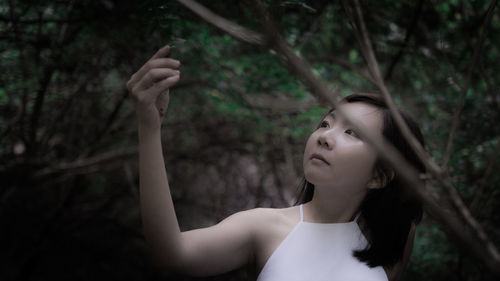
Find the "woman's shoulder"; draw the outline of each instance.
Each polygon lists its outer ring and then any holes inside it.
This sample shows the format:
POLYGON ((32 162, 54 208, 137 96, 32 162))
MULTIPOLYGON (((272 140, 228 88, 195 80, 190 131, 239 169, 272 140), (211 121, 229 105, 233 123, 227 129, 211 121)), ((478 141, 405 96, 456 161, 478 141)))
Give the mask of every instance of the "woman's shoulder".
POLYGON ((267 244, 267 241, 281 238, 289 232, 300 220, 299 207, 294 205, 293 207, 283 208, 256 208, 238 213, 239 219, 245 222, 246 225, 250 227, 252 232, 255 236, 256 240, 258 244, 267 244))
POLYGON ((252 223, 257 223, 257 222, 261 225, 294 225, 300 220, 299 207, 297 206, 291 206, 293 207, 281 208, 256 208, 243 211, 237 213, 232 216, 236 216, 240 219, 247 220, 252 223))
POLYGON ((292 207, 284 208, 258 208, 241 211, 232 215, 222 222, 223 223, 229 222, 241 229, 245 229, 250 234, 251 234, 257 243, 268 240, 271 237, 281 237, 284 233, 288 233, 300 220, 299 208, 297 205, 292 207))
POLYGON ((261 269, 272 253, 283 240, 286 236, 297 224, 300 220, 300 213, 298 205, 293 207, 283 208, 257 208, 242 212, 240 214, 250 226, 253 234, 255 251, 255 260, 257 268, 261 269))
POLYGON ((298 205, 293 207, 283 208, 256 208, 238 212, 224 219, 220 224, 230 224, 244 228, 248 231, 254 232, 257 234, 264 232, 272 231, 278 228, 286 228, 292 226, 292 227, 300 220, 299 209, 298 205))

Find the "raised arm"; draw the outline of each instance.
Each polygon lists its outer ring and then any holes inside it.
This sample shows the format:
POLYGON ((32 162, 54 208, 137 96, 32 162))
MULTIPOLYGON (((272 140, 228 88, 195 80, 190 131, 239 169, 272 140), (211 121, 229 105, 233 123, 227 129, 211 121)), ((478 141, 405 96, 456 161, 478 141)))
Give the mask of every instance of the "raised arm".
POLYGON ((139 139, 139 156, 140 196, 141 212, 145 237, 157 264, 164 267, 177 269, 193 275, 213 275, 234 269, 247 263, 253 256, 253 240, 252 221, 255 211, 243 212, 232 216, 215 226, 181 233, 174 209, 165 168, 161 143, 161 123, 169 104, 169 89, 179 81, 180 74, 179 70, 180 62, 167 57, 170 51, 170 47, 166 46, 161 49, 133 75, 127 83, 128 88, 134 101, 137 115, 139 139))

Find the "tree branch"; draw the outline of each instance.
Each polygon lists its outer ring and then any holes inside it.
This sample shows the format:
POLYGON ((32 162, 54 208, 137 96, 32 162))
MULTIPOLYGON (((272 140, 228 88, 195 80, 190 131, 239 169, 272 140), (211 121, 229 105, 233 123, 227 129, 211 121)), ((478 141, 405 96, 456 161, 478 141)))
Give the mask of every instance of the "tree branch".
MULTIPOLYGON (((409 188, 421 199, 430 213, 445 226, 473 253, 482 260, 495 274, 500 275, 500 257, 493 244, 483 235, 479 235, 479 240, 484 243, 478 243, 476 238, 464 229, 464 225, 460 222, 450 213, 439 205, 433 197, 433 193, 426 186, 421 184, 421 179, 417 172, 401 155, 395 148, 384 140, 371 135, 365 127, 347 114, 339 110, 354 127, 359 128, 360 135, 367 141, 388 161, 407 183, 409 188)), ((261 19, 262 26, 266 33, 269 44, 280 56, 290 71, 296 73, 311 90, 311 93, 321 101, 337 108, 337 96, 335 92, 329 90, 327 86, 315 77, 309 64, 295 53, 280 36, 278 29, 272 21, 264 5, 259 1, 251 1, 261 19)), ((370 71, 384 95, 396 119, 406 126, 398 112, 383 82, 368 36, 363 21, 360 30, 353 22, 353 28, 358 32, 354 32, 361 45, 363 54, 369 63, 370 71)), ((406 127, 406 135, 398 122, 398 125, 407 139, 411 142, 414 149, 417 144, 417 154, 425 159, 425 163, 436 173, 438 179, 446 178, 436 164, 432 162, 423 149, 406 127)), ((356 14, 361 15, 359 4, 356 0, 356 14)), ((478 224, 472 224, 480 229, 479 234, 484 233, 478 224)), ((204 18, 210 23, 215 24, 211 21, 213 17, 204 18)), ((227 27, 219 27, 223 30, 227 30, 227 27)), ((181 3, 187 0, 177 0, 181 3)), ((444 184, 451 184, 445 180, 444 184)))
MULTIPOLYGON (((176 0, 197 14, 209 23, 219 28, 235 38, 251 44, 262 46, 269 44, 272 39, 268 36, 267 38, 259 33, 251 31, 217 15, 196 2, 191 0, 176 0)), ((312 86, 312 91, 322 93, 317 95, 321 102, 329 104, 336 104, 336 101, 330 96, 328 88, 324 84, 312 82, 316 80, 310 66, 304 61, 296 56, 294 52, 282 41, 278 41, 279 44, 270 44, 274 45, 274 49, 278 48, 280 50, 276 50, 290 66, 290 70, 295 72, 299 71, 298 75, 303 78, 308 86, 312 86), (300 69, 305 63, 307 67, 300 69)), ((270 32, 273 34, 280 34, 277 32, 270 32)))
MULTIPOLYGON (((311 93, 320 101, 330 106, 337 108, 338 102, 338 94, 331 91, 326 85, 316 78, 312 72, 309 64, 302 58, 296 55, 282 38, 263 5, 260 1, 254 1, 253 3, 260 17, 263 28, 267 33, 268 41, 270 45, 280 56, 290 71, 296 73, 305 83, 311 89, 311 93)), ((435 214, 439 221, 446 222, 447 218, 449 214, 443 212, 440 206, 433 200, 433 192, 420 184, 420 177, 414 168, 408 164, 401 155, 394 147, 383 140, 377 139, 373 135, 367 134, 368 130, 361 124, 350 117, 344 112, 340 110, 340 113, 344 115, 348 121, 352 123, 355 127, 360 128, 359 133, 380 152, 382 156, 392 163, 396 170, 401 173, 402 177, 406 179, 414 192, 420 197, 432 211, 431 213, 435 214)), ((461 224, 454 224, 453 228, 457 229, 461 224)))
POLYGON ((105 136, 110 135, 109 132, 111 128, 112 128, 116 121, 120 120, 119 115, 121 109, 128 97, 128 89, 122 89, 121 95, 119 95, 115 103, 113 108, 106 119, 102 128, 98 129, 96 134, 90 142, 89 146, 81 156, 85 157, 89 155, 94 153, 97 146, 102 140, 105 136))
POLYGON ((394 69, 396 65, 399 61, 408 45, 409 41, 415 30, 421 15, 422 14, 423 6, 425 0, 419 0, 416 6, 415 12, 413 14, 413 18, 406 32, 406 34, 403 43, 401 47, 389 66, 386 72, 384 79, 386 81, 390 79, 394 69))
POLYGON ((89 19, 87 18, 75 18, 77 19, 67 18, 68 19, 63 18, 57 19, 58 18, 48 19, 24 19, 14 18, 10 17, 0 16, 0 22, 6 23, 21 24, 30 25, 34 25, 52 23, 61 24, 80 23, 84 23, 89 21, 89 19))
POLYGON ((242 94, 242 99, 246 102, 252 107, 260 109, 266 109, 283 113, 289 113, 300 112, 313 106, 318 104, 315 100, 306 100, 306 101, 291 99, 282 99, 275 97, 271 95, 267 95, 259 94, 261 95, 242 94))
POLYGON ((316 13, 316 17, 315 19, 311 24, 306 27, 297 41, 298 42, 296 46, 295 45, 295 49, 300 50, 307 44, 312 37, 314 32, 319 28, 320 21, 324 12, 326 7, 330 4, 328 1, 326 1, 321 3, 319 8, 314 10, 315 15, 316 13))
MULTIPOLYGON (((363 18, 360 6, 358 0, 354 0, 354 16, 350 16, 358 22, 351 21, 351 25, 356 25, 355 30, 359 33, 357 37, 362 40, 360 44, 369 67, 395 119, 397 124, 412 147, 416 151, 418 156, 438 181, 444 186, 448 193, 449 198, 458 212, 473 231, 481 243, 480 250, 470 244, 468 245, 470 250, 481 258, 490 269, 497 274, 500 274, 500 270, 498 267, 500 264, 500 255, 493 243, 487 236, 479 223, 474 219, 456 191, 447 175, 436 165, 411 133, 398 112, 381 76, 379 67, 372 48, 363 18)), ((460 238, 465 240, 464 232, 460 232, 462 227, 451 228, 460 238)), ((450 218, 440 221, 446 225, 451 226, 450 221, 455 221, 455 218, 450 218)), ((346 0, 342 0, 343 4, 346 8, 349 5, 346 0)), ((458 221, 452 224, 457 225, 458 221)), ((350 13, 349 9, 345 10, 350 13)))
POLYGON ((354 71, 372 83, 376 85, 376 82, 370 74, 366 69, 353 63, 349 62, 349 61, 338 57, 332 56, 323 56, 321 57, 313 57, 308 59, 311 61, 328 61, 348 68, 354 71))
POLYGON ((469 89, 473 71, 478 62, 480 51, 485 39, 486 31, 487 27, 490 25, 494 10, 495 10, 498 0, 493 0, 490 4, 487 11, 486 18, 482 27, 481 33, 478 40, 474 50, 472 59, 470 64, 465 82, 463 87, 461 87, 461 93, 458 104, 453 116, 451 127, 447 143, 446 152, 443 162, 442 167, 446 168, 450 159, 452 153, 453 145, 453 141, 458 127, 460 122, 460 116, 463 110, 465 103, 465 98, 467 93, 469 89))
POLYGON ((129 148, 125 149, 118 150, 102 153, 102 154, 84 159, 79 159, 72 162, 61 163, 42 169, 34 174, 35 180, 44 177, 60 173, 67 173, 73 170, 87 170, 102 164, 133 156, 137 153, 137 148, 129 148))
POLYGON ((355 11, 350 11, 349 6, 349 1, 343 0, 342 2, 347 14, 350 18, 351 24, 355 30, 355 36, 358 38, 361 50, 368 65, 371 74, 377 85, 381 91, 388 106, 395 119, 398 126, 405 138, 409 143, 421 161, 425 164, 427 168, 434 175, 439 178, 442 178, 443 173, 440 167, 432 161, 431 157, 427 153, 419 142, 413 135, 399 113, 397 107, 384 83, 377 60, 374 54, 365 24, 363 18, 360 6, 358 0, 354 1, 355 7, 351 8, 355 11))
POLYGON ((29 150, 28 154, 34 157, 37 149, 37 139, 38 123, 45 98, 46 92, 52 78, 54 72, 53 68, 49 66, 45 70, 38 89, 35 101, 33 112, 30 119, 29 144, 28 148, 29 150))
POLYGON ((253 31, 247 29, 230 21, 215 14, 203 6, 199 4, 195 1, 189 0, 176 0, 180 3, 197 14, 202 18, 208 22, 226 32, 230 35, 242 41, 252 44, 261 46, 266 45, 265 41, 262 35, 253 31))
POLYGON ((486 168, 483 175, 479 181, 475 190, 475 195, 471 202, 470 207, 471 213, 476 214, 476 216, 480 216, 480 207, 484 206, 480 204, 481 200, 484 196, 484 190, 486 189, 488 180, 495 171, 494 167, 496 162, 500 156, 500 137, 497 137, 496 140, 497 142, 491 153, 489 155, 487 163, 486 168))

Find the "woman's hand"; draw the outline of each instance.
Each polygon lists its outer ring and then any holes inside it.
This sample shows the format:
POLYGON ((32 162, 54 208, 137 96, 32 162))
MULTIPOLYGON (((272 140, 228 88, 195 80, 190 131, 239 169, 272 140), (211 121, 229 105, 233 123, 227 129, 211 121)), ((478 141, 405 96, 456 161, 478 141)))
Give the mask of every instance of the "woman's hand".
POLYGON ((169 89, 179 81, 180 73, 178 69, 180 65, 179 61, 167 57, 170 51, 169 45, 163 47, 154 55, 135 73, 131 77, 127 83, 127 87, 130 92, 135 105, 138 120, 138 124, 140 128, 155 130, 161 128, 161 123, 169 104, 169 89))

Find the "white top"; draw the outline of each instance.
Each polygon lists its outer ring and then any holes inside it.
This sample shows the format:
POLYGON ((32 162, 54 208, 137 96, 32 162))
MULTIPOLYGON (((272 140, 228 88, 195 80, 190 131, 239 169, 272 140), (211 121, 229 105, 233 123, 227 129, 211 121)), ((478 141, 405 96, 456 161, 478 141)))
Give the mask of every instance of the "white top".
POLYGON ((267 261, 259 275, 257 281, 383 281, 389 280, 382 266, 371 268, 365 263, 361 262, 353 255, 353 251, 364 249, 368 243, 357 223, 358 216, 353 221, 345 223, 312 223, 303 221, 303 208, 300 204, 300 221, 285 238, 267 261))

